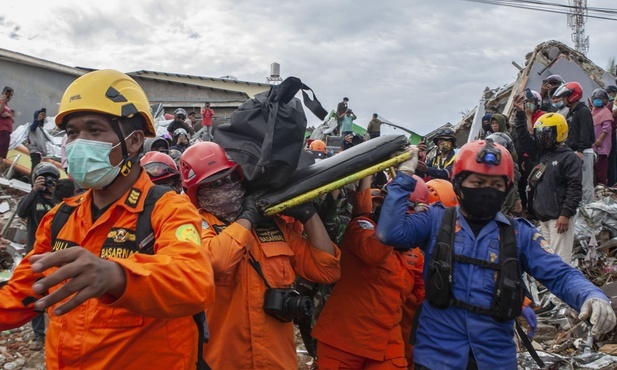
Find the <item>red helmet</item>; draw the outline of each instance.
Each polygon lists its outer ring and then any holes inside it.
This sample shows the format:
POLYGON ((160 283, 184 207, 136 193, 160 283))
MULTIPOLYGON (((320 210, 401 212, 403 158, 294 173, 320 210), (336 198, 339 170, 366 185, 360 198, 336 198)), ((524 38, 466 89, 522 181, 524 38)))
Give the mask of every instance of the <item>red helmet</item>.
POLYGON ((450 181, 442 179, 432 179, 426 183, 429 193, 429 205, 436 202, 440 202, 446 207, 450 207, 458 205, 458 199, 454 191, 453 185, 450 181))
POLYGON ((470 172, 484 175, 495 176, 502 176, 506 177, 508 185, 512 184, 514 176, 514 166, 511 154, 506 148, 499 144, 492 141, 476 140, 463 145, 458 152, 452 170, 452 179, 464 172, 470 172))
POLYGON ((413 178, 417 181, 416 186, 414 190, 409 197, 409 201, 417 203, 422 203, 429 204, 429 190, 426 184, 422 178, 416 175, 413 175, 413 178))
MULTIPOLYGON (((420 177, 414 174, 412 177, 417 181, 416 186, 413 192, 409 196, 408 200, 411 202, 422 203, 429 204, 429 191, 424 180, 420 177)), ((395 180, 391 178, 384 186, 381 190, 381 195, 385 197, 388 193, 387 187, 395 180)), ((371 194, 374 199, 377 196, 376 189, 371 189, 371 194)))
POLYGON ((562 85, 554 92, 553 97, 559 98, 560 97, 566 97, 567 103, 571 103, 579 101, 583 96, 583 90, 581 85, 577 82, 569 82, 562 85))
POLYGON ((147 173, 153 182, 175 176, 179 176, 178 169, 173 159, 168 155, 164 153, 156 151, 149 151, 140 160, 141 165, 147 173))
POLYGON ((223 148, 218 144, 211 142, 200 142, 194 144, 185 150, 181 156, 179 162, 180 173, 184 190, 194 204, 197 204, 196 194, 200 184, 204 182, 208 182, 217 180, 237 170, 241 180, 244 178, 240 167, 232 160, 227 155, 223 148))

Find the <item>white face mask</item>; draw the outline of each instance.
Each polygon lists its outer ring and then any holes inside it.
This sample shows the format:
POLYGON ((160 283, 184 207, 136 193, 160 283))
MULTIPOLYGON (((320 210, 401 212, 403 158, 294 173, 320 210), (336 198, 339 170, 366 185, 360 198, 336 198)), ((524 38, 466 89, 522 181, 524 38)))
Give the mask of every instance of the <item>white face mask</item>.
MULTIPOLYGON (((66 149, 68 166, 68 172, 80 188, 86 189, 101 190, 112 182, 118 175, 120 171, 120 164, 113 166, 110 161, 109 157, 112 150, 120 144, 113 145, 110 143, 84 139, 78 139, 66 145, 66 149)), ((125 140, 134 133, 133 132, 123 139, 125 140)))

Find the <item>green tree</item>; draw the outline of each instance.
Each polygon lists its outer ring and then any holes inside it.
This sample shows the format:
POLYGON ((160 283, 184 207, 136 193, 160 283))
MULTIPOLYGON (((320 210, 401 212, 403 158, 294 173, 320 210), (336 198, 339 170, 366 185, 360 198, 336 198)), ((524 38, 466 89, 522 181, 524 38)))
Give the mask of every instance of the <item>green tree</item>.
POLYGON ((607 72, 611 73, 613 76, 617 76, 617 62, 615 57, 610 57, 612 58, 609 58, 607 69, 607 72))

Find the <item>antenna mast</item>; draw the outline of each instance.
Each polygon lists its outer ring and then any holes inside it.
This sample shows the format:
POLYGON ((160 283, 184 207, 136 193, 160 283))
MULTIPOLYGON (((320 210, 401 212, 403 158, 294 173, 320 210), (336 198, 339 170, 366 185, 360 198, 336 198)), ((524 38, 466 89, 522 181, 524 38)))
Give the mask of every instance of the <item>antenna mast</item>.
POLYGON ((589 49, 589 37, 585 35, 585 31, 584 26, 587 19, 587 0, 569 0, 569 6, 570 8, 568 16, 568 26, 574 31, 572 35, 572 40, 575 46, 575 50, 585 55, 589 49))

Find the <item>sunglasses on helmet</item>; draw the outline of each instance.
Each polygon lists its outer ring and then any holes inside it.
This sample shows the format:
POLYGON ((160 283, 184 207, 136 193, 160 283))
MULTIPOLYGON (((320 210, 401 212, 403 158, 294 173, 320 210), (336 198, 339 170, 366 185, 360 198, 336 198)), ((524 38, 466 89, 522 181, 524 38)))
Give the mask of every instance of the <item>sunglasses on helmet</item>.
POLYGON ((166 164, 161 162, 151 162, 144 165, 143 167, 147 174, 152 178, 158 178, 169 174, 176 175, 179 173, 177 171, 166 164))
POLYGON ((440 129, 436 131, 436 136, 443 135, 452 135, 453 133, 452 129, 446 128, 444 129, 440 129))
POLYGON ((229 183, 238 182, 242 179, 237 171, 233 171, 233 172, 223 177, 209 182, 205 182, 200 184, 200 188, 204 188, 213 189, 229 183))

